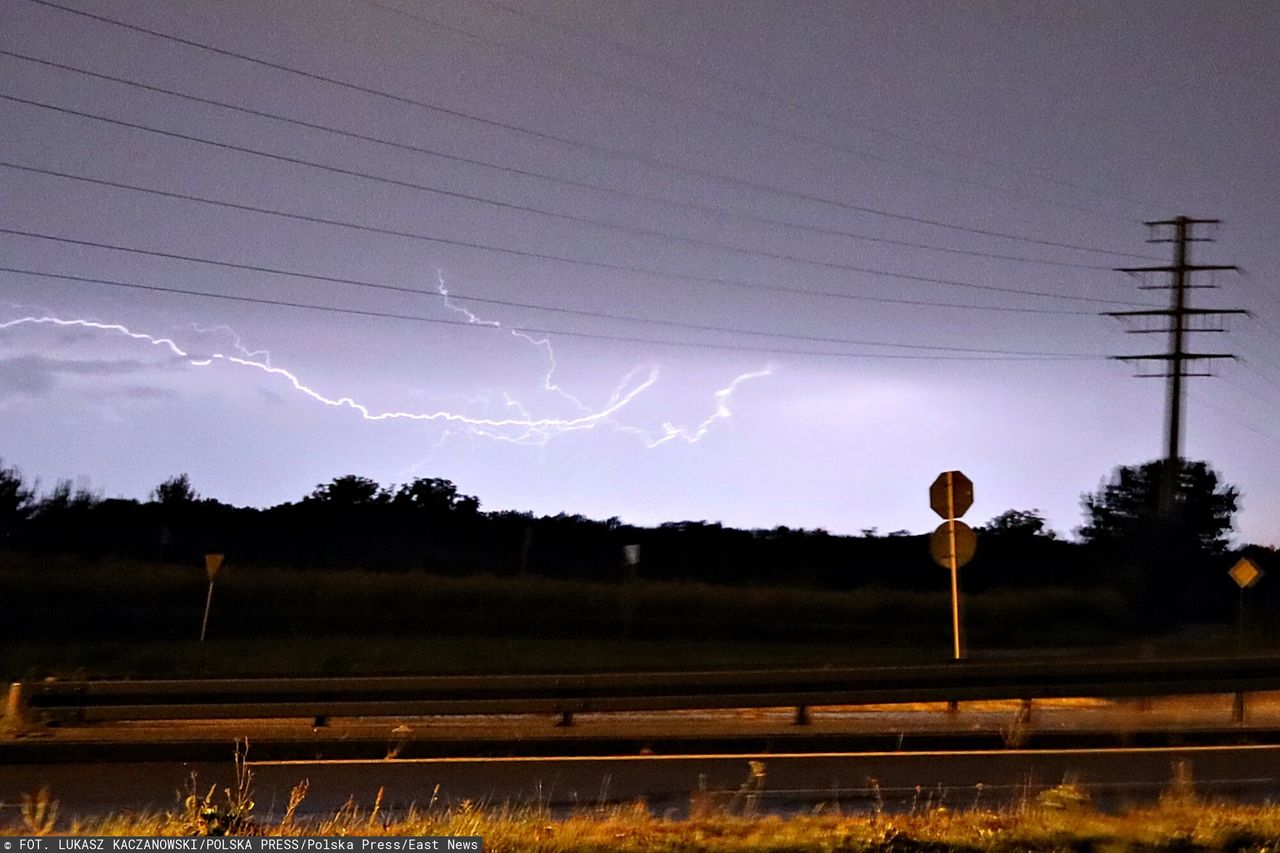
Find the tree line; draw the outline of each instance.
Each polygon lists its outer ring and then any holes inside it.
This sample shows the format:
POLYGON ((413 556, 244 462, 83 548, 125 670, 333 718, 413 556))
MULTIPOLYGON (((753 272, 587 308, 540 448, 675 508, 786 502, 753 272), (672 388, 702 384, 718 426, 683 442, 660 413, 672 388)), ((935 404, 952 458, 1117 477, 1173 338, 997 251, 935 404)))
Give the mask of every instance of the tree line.
MULTIPOLYGON (((363 568, 382 571, 420 571, 444 575, 530 575, 620 582, 636 574, 647 579, 848 589, 868 586, 933 591, 945 585, 945 573, 929 557, 926 535, 865 530, 858 536, 833 535, 822 529, 786 528, 742 530, 707 521, 679 521, 644 527, 568 514, 537 516, 525 511, 482 512, 480 500, 443 478, 422 478, 389 487, 355 474, 337 477, 298 500, 263 509, 233 506, 199 494, 185 473, 161 482, 145 501, 102 497, 64 480, 44 495, 15 468, 0 464, 0 547, 26 554, 71 553, 90 558, 117 557, 172 563, 198 564, 206 552, 224 553, 230 565, 249 567, 363 568), (623 548, 638 544, 639 565, 629 566, 623 548)), ((1266 568, 1275 556, 1270 549, 1250 547, 1239 553, 1226 547, 1240 496, 1205 462, 1186 461, 1179 474, 1175 514, 1158 512, 1160 462, 1118 467, 1096 492, 1082 495, 1083 521, 1077 542, 1057 537, 1037 510, 1008 510, 979 527, 978 555, 962 571, 962 586, 971 593, 997 588, 1114 589, 1123 593, 1137 612, 1157 619, 1229 614, 1234 592, 1224 572, 1245 551, 1266 568)))

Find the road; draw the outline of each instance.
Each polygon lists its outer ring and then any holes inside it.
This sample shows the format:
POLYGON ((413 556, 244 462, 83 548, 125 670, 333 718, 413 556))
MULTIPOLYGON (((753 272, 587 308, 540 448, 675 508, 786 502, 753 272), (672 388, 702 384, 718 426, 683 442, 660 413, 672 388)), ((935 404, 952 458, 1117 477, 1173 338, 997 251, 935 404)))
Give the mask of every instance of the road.
POLYGON ((432 802, 541 803, 559 809, 645 799, 654 814, 686 814, 692 799, 726 804, 751 776, 751 761, 763 764, 759 806, 779 813, 837 801, 845 808, 911 809, 941 803, 951 807, 1013 803, 1072 777, 1105 807, 1153 801, 1170 785, 1179 762, 1201 793, 1250 800, 1275 799, 1280 788, 1280 694, 1251 696, 1245 724, 1231 723, 1231 696, 1172 697, 1153 701, 1045 700, 1025 719, 1019 702, 963 703, 955 714, 938 705, 815 709, 809 726, 795 726, 793 709, 581 715, 571 728, 556 727, 549 716, 337 720, 317 728, 311 720, 207 721, 200 723, 126 723, 37 729, 0 742, 0 820, 15 811, 22 795, 47 787, 66 817, 132 810, 174 811, 195 777, 201 793, 231 783, 233 740, 248 737, 259 815, 280 815, 292 787, 304 778, 311 782, 305 812, 330 813, 350 797, 367 806, 384 787, 384 806, 399 808, 432 802))

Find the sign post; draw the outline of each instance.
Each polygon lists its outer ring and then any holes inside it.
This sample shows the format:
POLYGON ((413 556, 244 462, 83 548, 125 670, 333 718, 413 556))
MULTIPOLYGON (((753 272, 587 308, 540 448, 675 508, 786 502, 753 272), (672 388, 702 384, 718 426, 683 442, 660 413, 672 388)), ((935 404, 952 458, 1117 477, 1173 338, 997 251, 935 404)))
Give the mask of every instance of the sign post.
POLYGON ((1243 650, 1245 643, 1246 605, 1246 591, 1258 582, 1263 575, 1263 571, 1251 560, 1245 557, 1236 562, 1228 572, 1229 576, 1238 586, 1240 591, 1238 609, 1237 644, 1239 649, 1243 650))
MULTIPOLYGON (((1243 652, 1245 644, 1246 608, 1246 591, 1261 579, 1263 572, 1253 561, 1246 557, 1237 561, 1227 573, 1239 588, 1237 636, 1237 653, 1243 652)), ((1234 695, 1232 711, 1232 718, 1234 723, 1243 723, 1245 715, 1245 694, 1238 690, 1234 695)))
POLYGON ((205 555, 205 564, 209 582, 208 590, 200 634, 200 642, 204 642, 205 640, 215 578, 224 560, 224 555, 219 553, 210 553, 205 555))
POLYGON ((628 544, 623 546, 622 553, 624 570, 623 583, 623 588, 621 592, 622 608, 622 635, 623 639, 629 639, 635 612, 635 586, 637 582, 640 559, 640 544, 628 544))
POLYGON ((930 488, 930 507, 945 520, 934 532, 930 541, 930 550, 934 560, 950 570, 951 586, 954 660, 961 660, 964 656, 962 640, 958 578, 958 568, 971 560, 976 550, 976 535, 970 527, 957 519, 967 511, 973 502, 973 483, 961 471, 948 471, 938 475, 930 488))

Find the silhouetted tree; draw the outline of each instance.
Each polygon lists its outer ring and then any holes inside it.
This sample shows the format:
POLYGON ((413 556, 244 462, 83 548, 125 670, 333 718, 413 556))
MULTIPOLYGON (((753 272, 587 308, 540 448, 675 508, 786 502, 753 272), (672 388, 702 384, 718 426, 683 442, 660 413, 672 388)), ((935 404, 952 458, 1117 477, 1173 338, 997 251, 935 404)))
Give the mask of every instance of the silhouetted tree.
POLYGON ((336 478, 329 483, 318 485, 303 502, 316 502, 339 506, 363 506, 384 504, 389 500, 389 495, 376 481, 356 475, 346 475, 336 478))
POLYGON ((188 505, 200 500, 200 496, 192 487, 189 477, 186 473, 181 473, 162 482, 151 492, 151 501, 170 507, 188 505))
POLYGON ((1079 529, 1080 536, 1088 543, 1109 545, 1140 544, 1150 545, 1155 539, 1177 547, 1191 547, 1201 553, 1219 554, 1226 548, 1226 534, 1232 529, 1239 493, 1233 486, 1220 484, 1217 474, 1206 462, 1183 460, 1176 485, 1174 515, 1170 518, 1162 518, 1159 511, 1160 484, 1164 462, 1157 460, 1137 466, 1124 466, 1116 469, 1111 480, 1096 492, 1082 496, 1082 504, 1086 514, 1086 524, 1079 529))
POLYGON ((100 498, 90 490, 85 482, 73 485, 71 479, 62 479, 57 482, 52 490, 38 501, 35 508, 35 516, 44 518, 68 512, 87 510, 99 502, 100 498))
POLYGON ((446 479, 430 478, 419 478, 401 486, 396 490, 392 499, 393 505, 412 508, 416 510, 434 512, 456 512, 474 514, 479 510, 480 504, 478 497, 460 494, 455 484, 446 479))
POLYGON ((50 492, 36 500, 24 538, 42 550, 80 550, 92 544, 93 534, 90 523, 92 511, 100 500, 83 481, 77 485, 67 478, 58 481, 50 492))
POLYGON ((979 532, 1003 536, 1040 536, 1052 539, 1056 538, 1056 532, 1046 528, 1045 520, 1039 509, 1023 510, 1009 509, 989 521, 984 525, 978 528, 979 532))
POLYGON ((35 509, 35 490, 25 484, 17 467, 4 467, 0 459, 0 543, 12 537, 22 523, 27 520, 35 509))
POLYGON ((1108 569, 1110 585, 1126 593, 1135 612, 1154 625, 1168 625, 1179 619, 1220 619, 1231 602, 1219 575, 1221 559, 1238 501, 1238 490, 1222 483, 1207 462, 1184 460, 1175 481, 1173 513, 1161 514, 1160 494, 1164 463, 1159 461, 1117 468, 1110 479, 1094 493, 1081 496, 1087 522, 1078 530, 1083 540, 1097 552, 1108 569))

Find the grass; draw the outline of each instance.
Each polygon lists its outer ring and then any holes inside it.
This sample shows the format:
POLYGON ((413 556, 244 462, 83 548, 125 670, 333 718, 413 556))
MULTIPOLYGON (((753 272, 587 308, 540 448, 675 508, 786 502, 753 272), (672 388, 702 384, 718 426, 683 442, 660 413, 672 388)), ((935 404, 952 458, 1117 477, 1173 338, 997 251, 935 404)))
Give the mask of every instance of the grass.
POLYGON ((925 808, 891 815, 873 807, 868 813, 844 814, 833 808, 790 817, 754 816, 749 778, 733 797, 695 807, 687 819, 653 816, 643 802, 581 809, 566 817, 556 817, 540 806, 486 808, 467 801, 447 806, 430 803, 395 817, 382 811, 380 790, 371 807, 362 808, 350 801, 334 813, 315 817, 298 817, 308 790, 305 781, 297 786, 282 817, 258 821, 253 814, 251 774, 241 764, 236 785, 201 796, 195 789, 174 812, 74 819, 59 826, 57 805, 45 791, 25 799, 18 819, 0 827, 0 835, 126 835, 149 836, 208 835, 321 836, 481 836, 486 852, 535 851, 546 853, 592 851, 710 851, 753 853, 820 851, 967 851, 1274 850, 1280 842, 1280 806, 1251 806, 1203 801, 1176 783, 1156 805, 1109 815, 1092 809, 1086 795, 1067 783, 1006 810, 925 808))
MULTIPOLYGON (((0 573, 7 593, 0 601, 0 679, 96 675, 122 676, 489 672, 652 669, 891 663, 945 659, 950 643, 949 599, 945 591, 924 593, 868 588, 840 592, 799 587, 729 587, 687 582, 605 582, 483 576, 445 577, 412 572, 378 573, 354 569, 314 571, 225 567, 215 586, 207 644, 196 643, 207 583, 202 567, 105 560, 0 556, 0 573)), ((970 647, 1062 647, 1128 642, 1133 628, 1117 595, 1049 589, 1036 591, 994 591, 965 598, 970 647)))
POLYGON ((193 640, 166 642, 17 642, 0 646, 0 681, 98 677, 260 677, 282 675, 319 676, 401 674, 442 675, 773 668, 777 667, 893 664, 911 660, 942 660, 949 647, 939 643, 933 656, 894 647, 872 648, 826 643, 815 644, 677 640, 665 641, 573 638, 497 637, 307 637, 271 638, 271 640, 213 638, 203 645, 193 640))

